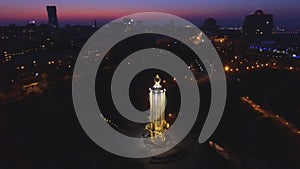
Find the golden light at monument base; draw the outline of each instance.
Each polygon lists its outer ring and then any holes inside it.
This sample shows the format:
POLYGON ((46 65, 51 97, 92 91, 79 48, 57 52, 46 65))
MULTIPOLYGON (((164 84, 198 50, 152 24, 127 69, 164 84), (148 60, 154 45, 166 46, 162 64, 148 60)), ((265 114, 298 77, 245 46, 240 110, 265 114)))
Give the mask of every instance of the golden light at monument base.
POLYGON ((154 79, 155 84, 150 88, 149 89, 150 114, 148 118, 149 122, 145 127, 146 130, 149 131, 151 142, 156 145, 160 145, 164 143, 166 140, 165 131, 169 128, 169 124, 166 122, 165 117, 166 97, 166 89, 163 88, 160 83, 161 79, 157 74, 154 79))

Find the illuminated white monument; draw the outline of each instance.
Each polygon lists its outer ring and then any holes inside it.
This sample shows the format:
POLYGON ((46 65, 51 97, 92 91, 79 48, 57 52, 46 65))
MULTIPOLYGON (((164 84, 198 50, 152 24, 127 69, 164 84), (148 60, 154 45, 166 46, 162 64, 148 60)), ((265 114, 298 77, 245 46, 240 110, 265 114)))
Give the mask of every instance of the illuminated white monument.
POLYGON ((151 88, 149 88, 150 92, 149 91, 150 110, 149 123, 147 124, 145 128, 149 131, 152 143, 157 144, 161 144, 161 143, 165 142, 165 135, 164 131, 168 128, 169 128, 169 124, 166 122, 165 117, 166 97, 166 89, 165 89, 160 85, 161 79, 157 74, 154 79, 155 85, 151 88))

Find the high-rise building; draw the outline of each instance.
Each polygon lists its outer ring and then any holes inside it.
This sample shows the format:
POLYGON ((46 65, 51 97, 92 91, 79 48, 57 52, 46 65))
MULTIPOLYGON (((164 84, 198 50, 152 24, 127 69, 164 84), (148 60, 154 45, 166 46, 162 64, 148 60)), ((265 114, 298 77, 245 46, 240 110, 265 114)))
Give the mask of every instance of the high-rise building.
POLYGON ((166 89, 163 88, 160 84, 161 79, 157 74, 154 80, 155 83, 153 87, 149 89, 151 91, 149 92, 150 110, 149 122, 146 126, 146 129, 149 131, 152 143, 160 145, 161 144, 165 142, 165 133, 164 133, 167 128, 169 128, 169 124, 166 122, 165 117, 166 97, 166 89))
POLYGON ((217 22, 216 20, 212 18, 207 18, 209 19, 204 20, 204 23, 202 27, 201 25, 201 30, 204 31, 205 34, 209 36, 217 34, 217 33, 219 29, 219 25, 218 27, 217 22))
POLYGON ((48 15, 48 25, 53 28, 58 28, 58 24, 57 13, 56 6, 46 6, 48 15))
POLYGON ((274 25, 273 16, 272 14, 266 14, 261 10, 257 10, 251 15, 247 15, 244 21, 243 28, 243 33, 246 38, 250 40, 256 40, 254 39, 260 40, 264 40, 270 38, 272 34, 272 30, 274 25))

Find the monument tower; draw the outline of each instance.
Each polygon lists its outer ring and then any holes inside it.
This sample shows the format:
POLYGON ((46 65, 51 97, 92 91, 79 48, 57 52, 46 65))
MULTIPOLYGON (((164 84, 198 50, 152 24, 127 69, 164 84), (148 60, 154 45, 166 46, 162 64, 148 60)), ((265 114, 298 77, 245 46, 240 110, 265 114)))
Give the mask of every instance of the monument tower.
POLYGON ((161 79, 157 74, 154 79, 154 83, 153 87, 149 88, 150 114, 148 118, 149 118, 149 122, 146 126, 145 129, 149 131, 152 143, 157 144, 161 144, 165 142, 165 133, 164 133, 167 128, 169 128, 169 124, 166 122, 165 117, 166 97, 166 89, 163 88, 160 83, 161 79))

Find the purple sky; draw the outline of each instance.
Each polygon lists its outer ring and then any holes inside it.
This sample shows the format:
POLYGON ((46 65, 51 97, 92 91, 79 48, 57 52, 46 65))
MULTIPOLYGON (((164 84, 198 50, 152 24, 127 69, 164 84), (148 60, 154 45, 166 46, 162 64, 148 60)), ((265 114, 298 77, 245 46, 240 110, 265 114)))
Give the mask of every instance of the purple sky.
POLYGON ((10 23, 14 23, 23 25, 30 20, 35 20, 39 23, 47 22, 46 5, 57 5, 59 24, 92 24, 94 20, 110 20, 128 14, 138 12, 151 11, 156 12, 156 11, 174 14, 187 19, 198 20, 200 24, 205 18, 211 17, 215 18, 220 26, 241 26, 245 15, 249 14, 260 8, 267 13, 271 13, 274 15, 275 25, 295 27, 300 27, 300 0, 150 0, 146 1, 140 0, 67 0, 1 0, 0 11, 0 25, 6 25, 10 23))

